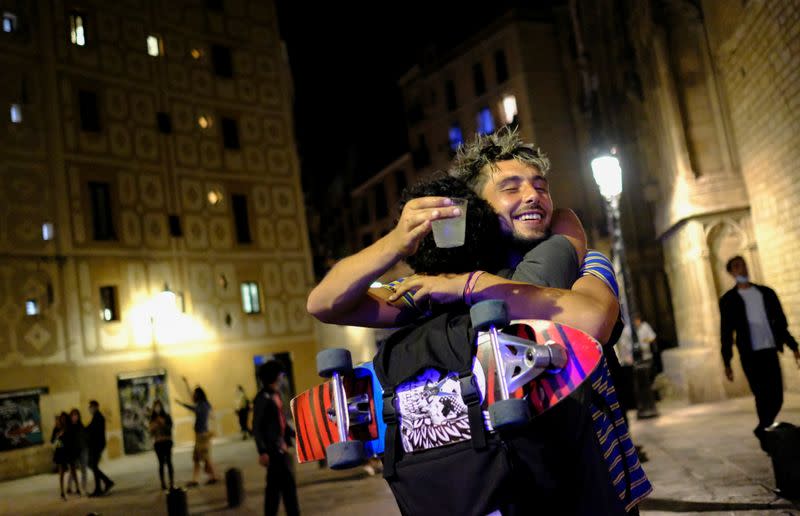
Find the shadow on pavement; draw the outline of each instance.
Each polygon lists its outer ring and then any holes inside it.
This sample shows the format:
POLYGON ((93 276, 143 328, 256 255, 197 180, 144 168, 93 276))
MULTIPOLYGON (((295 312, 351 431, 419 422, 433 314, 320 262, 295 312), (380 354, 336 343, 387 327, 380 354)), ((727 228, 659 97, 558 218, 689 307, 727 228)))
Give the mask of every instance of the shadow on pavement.
POLYGON ((641 510, 683 513, 688 512, 742 511, 755 510, 767 510, 790 509, 800 508, 797 504, 787 500, 783 500, 779 503, 717 502, 701 502, 654 498, 646 498, 639 507, 641 510))

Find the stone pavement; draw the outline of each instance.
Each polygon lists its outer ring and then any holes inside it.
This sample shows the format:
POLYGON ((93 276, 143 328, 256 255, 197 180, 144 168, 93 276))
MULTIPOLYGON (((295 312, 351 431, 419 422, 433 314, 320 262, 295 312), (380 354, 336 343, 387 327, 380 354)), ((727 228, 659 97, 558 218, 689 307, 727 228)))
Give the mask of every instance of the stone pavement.
MULTIPOLYGON (((744 397, 717 403, 686 405, 663 403, 659 406, 661 417, 640 421, 631 413, 631 430, 635 443, 643 446, 650 461, 643 465, 654 486, 654 492, 641 506, 642 514, 650 516, 676 514, 731 515, 800 514, 800 505, 777 497, 772 490, 775 486, 771 460, 761 449, 752 432, 757 422, 753 397, 744 397)), ((786 393, 783 409, 778 419, 800 425, 800 395, 786 393)))
MULTIPOLYGON (((689 406, 662 402, 660 417, 643 421, 631 420, 634 440, 643 446, 650 459, 645 468, 656 490, 641 508, 645 516, 684 514, 720 515, 800 514, 800 507, 774 495, 770 489, 775 486, 769 459, 761 450, 751 432, 756 422, 752 398, 742 398, 718 403, 689 406)), ((71 497, 65 502, 58 498, 57 475, 42 475, 0 483, 0 515, 86 515, 93 512, 104 515, 166 515, 165 497, 159 490, 155 455, 147 453, 104 462, 104 470, 118 483, 108 496, 96 499, 71 497)), ((333 472, 311 464, 297 467, 301 508, 304 515, 400 515, 390 491, 380 476, 371 477, 361 469, 344 472, 333 472)), ((230 466, 241 467, 245 479, 246 501, 239 509, 227 509, 224 483, 189 490, 190 512, 199 515, 260 514, 263 498, 264 470, 256 465, 253 441, 216 442, 213 453, 221 474, 230 466)), ((191 477, 191 449, 181 448, 175 451, 176 478, 182 485, 191 477)), ((800 424, 800 395, 787 395, 781 419, 800 424)))

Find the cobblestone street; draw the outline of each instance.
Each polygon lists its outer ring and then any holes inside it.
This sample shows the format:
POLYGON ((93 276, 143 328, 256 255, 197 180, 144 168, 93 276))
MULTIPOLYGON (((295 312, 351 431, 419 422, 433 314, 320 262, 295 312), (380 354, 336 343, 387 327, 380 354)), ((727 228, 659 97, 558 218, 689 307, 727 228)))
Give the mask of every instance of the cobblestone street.
MULTIPOLYGON (((656 489, 642 506, 642 514, 649 516, 679 514, 728 515, 800 514, 799 506, 777 496, 772 492, 774 481, 769 458, 761 451, 751 432, 755 418, 752 398, 747 397, 723 402, 689 406, 672 403, 660 405, 661 417, 644 421, 633 421, 632 431, 636 442, 643 445, 650 460, 644 465, 656 489)), ((96 499, 71 497, 65 503, 58 498, 56 475, 41 475, 0 484, 0 515, 80 515, 92 513, 107 515, 145 514, 154 516, 166 514, 165 496, 159 490, 154 455, 144 454, 105 462, 105 470, 118 483, 108 496, 96 499)), ((380 476, 370 476, 362 469, 344 472, 333 472, 313 464, 300 466, 297 470, 301 508, 305 515, 392 515, 399 514, 389 489, 380 476)), ((257 465, 252 441, 230 441, 217 443, 213 451, 220 471, 233 466, 242 468, 246 484, 246 503, 238 509, 227 509, 224 483, 188 490, 191 514, 259 514, 263 498, 263 470, 257 465)), ((176 477, 182 484, 191 477, 190 449, 182 448, 175 452, 176 477)), ((781 420, 800 423, 800 395, 787 394, 781 420)))

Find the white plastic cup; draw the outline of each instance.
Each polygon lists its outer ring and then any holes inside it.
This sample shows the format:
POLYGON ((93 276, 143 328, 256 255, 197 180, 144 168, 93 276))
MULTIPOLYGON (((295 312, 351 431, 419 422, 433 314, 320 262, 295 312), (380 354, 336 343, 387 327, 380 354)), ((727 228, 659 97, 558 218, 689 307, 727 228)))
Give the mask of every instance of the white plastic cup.
POLYGON ((466 222, 467 200, 460 198, 451 198, 452 206, 460 209, 460 216, 438 219, 432 221, 432 230, 436 246, 440 248, 449 248, 458 247, 464 245, 465 238, 466 222))

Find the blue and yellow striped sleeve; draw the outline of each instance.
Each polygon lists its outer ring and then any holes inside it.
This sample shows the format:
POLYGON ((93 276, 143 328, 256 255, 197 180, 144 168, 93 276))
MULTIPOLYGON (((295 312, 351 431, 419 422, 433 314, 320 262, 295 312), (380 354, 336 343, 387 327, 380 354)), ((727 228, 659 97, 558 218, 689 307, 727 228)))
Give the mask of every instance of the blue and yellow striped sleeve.
POLYGON ((586 254, 582 265, 579 272, 580 276, 592 275, 605 283, 612 291, 617 298, 619 297, 619 287, 612 263, 603 253, 595 250, 589 250, 586 254))
MULTIPOLYGON (((383 283, 376 281, 369 288, 378 288, 387 290, 392 293, 396 293, 396 287, 406 278, 399 278, 388 283, 383 283)), ((418 312, 423 313, 417 306, 410 292, 405 292, 401 298, 404 304, 408 307, 418 312)))

